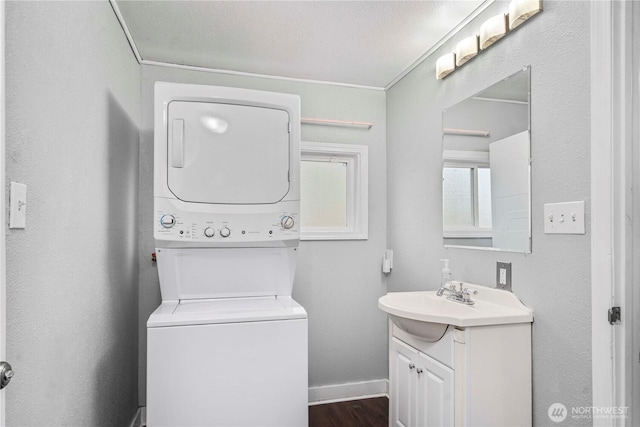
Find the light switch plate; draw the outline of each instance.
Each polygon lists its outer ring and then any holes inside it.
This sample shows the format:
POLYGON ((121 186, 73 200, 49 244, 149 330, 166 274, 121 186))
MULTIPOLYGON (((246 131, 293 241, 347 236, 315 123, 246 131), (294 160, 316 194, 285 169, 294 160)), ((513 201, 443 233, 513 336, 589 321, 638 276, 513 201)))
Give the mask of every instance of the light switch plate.
POLYGON ((544 205, 544 228, 545 234, 585 234, 585 226, 584 201, 571 202, 547 204, 544 205))
POLYGON ((26 226, 26 191, 27 187, 25 184, 17 183, 12 181, 10 187, 10 197, 9 228, 14 229, 24 229, 26 226))

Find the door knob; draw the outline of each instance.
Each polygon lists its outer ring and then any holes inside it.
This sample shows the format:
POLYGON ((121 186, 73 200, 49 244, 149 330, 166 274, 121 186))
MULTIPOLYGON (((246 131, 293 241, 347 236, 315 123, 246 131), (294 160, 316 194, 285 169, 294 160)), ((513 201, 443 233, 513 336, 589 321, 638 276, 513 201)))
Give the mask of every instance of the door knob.
POLYGON ((8 363, 4 361, 0 362, 0 389, 2 389, 6 387, 9 383, 11 379, 14 375, 14 370, 13 372, 11 365, 8 363))

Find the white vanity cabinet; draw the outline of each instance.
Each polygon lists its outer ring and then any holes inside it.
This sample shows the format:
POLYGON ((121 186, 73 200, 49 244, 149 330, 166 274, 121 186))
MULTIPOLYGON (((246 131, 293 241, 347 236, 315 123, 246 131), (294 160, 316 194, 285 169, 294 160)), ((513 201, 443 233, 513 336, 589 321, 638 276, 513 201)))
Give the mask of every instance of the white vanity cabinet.
POLYGON ((390 398, 389 424, 393 427, 464 426, 531 426, 531 323, 524 323, 466 327, 449 326, 441 339, 435 342, 428 342, 403 330, 390 321, 389 354, 390 398))
POLYGON ((401 341, 396 338, 392 338, 390 352, 394 381, 390 382, 393 389, 391 393, 394 397, 390 414, 392 420, 390 424, 397 427, 416 426, 439 426, 452 425, 454 410, 453 388, 454 382, 454 373, 452 369, 401 341))

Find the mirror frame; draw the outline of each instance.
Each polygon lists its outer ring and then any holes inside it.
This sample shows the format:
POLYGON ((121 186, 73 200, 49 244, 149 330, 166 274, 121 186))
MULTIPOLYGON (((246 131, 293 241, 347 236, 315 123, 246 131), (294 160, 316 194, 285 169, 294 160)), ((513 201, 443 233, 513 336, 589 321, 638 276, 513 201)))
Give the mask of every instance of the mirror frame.
POLYGON ((502 252, 521 253, 528 254, 532 253, 532 194, 531 175, 532 177, 531 163, 532 132, 531 125, 531 66, 528 65, 487 87, 444 109, 442 113, 442 120, 441 133, 442 149, 441 151, 443 155, 441 171, 442 178, 444 178, 444 154, 445 148, 444 143, 445 135, 444 131, 445 127, 445 113, 450 109, 472 98, 477 96, 488 89, 506 81, 520 73, 527 72, 528 76, 527 111, 527 122, 529 141, 529 159, 527 172, 529 189, 528 200, 528 244, 526 250, 503 248, 495 248, 492 246, 477 246, 449 244, 445 243, 444 230, 444 195, 441 185, 441 215, 443 247, 448 248, 468 249, 489 251, 502 252))

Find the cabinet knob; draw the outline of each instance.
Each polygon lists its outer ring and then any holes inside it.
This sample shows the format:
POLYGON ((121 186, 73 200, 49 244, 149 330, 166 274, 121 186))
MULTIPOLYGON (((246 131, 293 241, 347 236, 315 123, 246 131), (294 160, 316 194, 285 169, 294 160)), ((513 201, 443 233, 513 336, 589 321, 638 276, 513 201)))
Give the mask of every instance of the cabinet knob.
POLYGON ((418 375, 422 374, 423 373, 423 369, 422 368, 418 368, 416 371, 418 375))
POLYGON ((415 364, 414 363, 410 363, 409 366, 409 370, 413 370, 415 368, 415 364))

